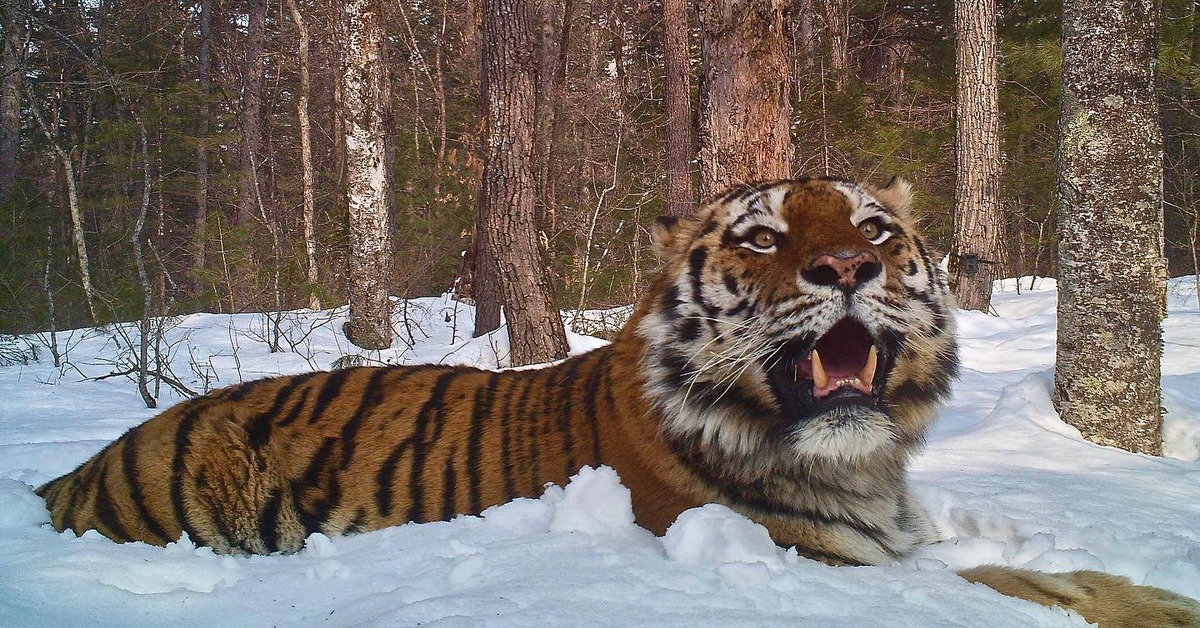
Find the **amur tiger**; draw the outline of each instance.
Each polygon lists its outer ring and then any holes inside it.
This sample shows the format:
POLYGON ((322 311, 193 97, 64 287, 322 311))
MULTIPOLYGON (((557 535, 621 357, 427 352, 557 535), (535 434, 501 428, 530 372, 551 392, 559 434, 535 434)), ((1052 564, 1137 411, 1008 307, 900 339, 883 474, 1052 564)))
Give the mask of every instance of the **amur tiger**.
MULTIPOLYGON (((958 370, 951 299, 944 278, 912 223, 909 184, 896 180, 881 190, 823 177, 739 185, 704 203, 689 220, 659 220, 653 238, 663 264, 652 286, 614 343, 544 369, 500 372, 433 365, 347 369, 251 381, 181 403, 129 431, 75 470, 40 487, 56 530, 96 530, 113 540, 167 544, 185 533, 195 542, 228 553, 296 552, 311 533, 346 534, 473 513, 520 496, 538 496, 547 482, 563 484, 584 465, 611 465, 631 490, 636 521, 660 536, 684 509, 720 502, 766 527, 775 541, 815 560, 846 565, 887 564, 939 536, 907 484, 906 467, 958 370)), ((1200 626, 1200 607, 1185 597, 1094 571, 1052 574, 984 566, 960 574, 1012 596, 1073 609, 1103 626, 1200 626)))

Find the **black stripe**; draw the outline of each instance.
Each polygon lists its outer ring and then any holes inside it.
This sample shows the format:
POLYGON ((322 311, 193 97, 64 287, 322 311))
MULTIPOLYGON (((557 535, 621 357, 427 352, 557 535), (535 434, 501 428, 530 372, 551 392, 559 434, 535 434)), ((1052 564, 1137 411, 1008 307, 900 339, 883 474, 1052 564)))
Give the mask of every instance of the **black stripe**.
POLYGON ((313 391, 313 387, 307 387, 302 392, 299 399, 294 403, 289 411, 280 419, 274 422, 274 427, 284 427, 296 421, 303 410, 307 405, 313 391))
MULTIPOLYGON (((383 390, 382 381, 388 374, 396 372, 396 369, 379 367, 374 371, 365 386, 357 408, 343 427, 341 440, 342 446, 341 470, 345 470, 349 467, 357 442, 357 433, 368 411, 378 405, 383 400, 383 390)), ((392 383, 393 387, 412 373, 411 372, 400 375, 399 381, 392 383)))
MULTIPOLYGON (((270 408, 254 417, 247 428, 249 442, 252 448, 259 450, 265 445, 269 438, 273 424, 279 416, 284 406, 297 388, 312 379, 318 373, 309 373, 292 377, 290 381, 279 389, 270 408)), ((292 413, 287 422, 295 421, 297 408, 293 407, 292 413)), ((279 425, 285 425, 285 421, 280 421, 279 425)))
MULTIPOLYGON (((381 516, 386 518, 391 514, 393 507, 393 485, 397 468, 401 459, 416 443, 417 439, 424 431, 430 407, 440 406, 448 379, 461 371, 452 370, 440 376, 421 409, 417 414, 412 434, 394 447, 382 465, 377 475, 376 506, 381 516)), ((420 476, 415 462, 409 477, 420 476)))
POLYGON ((322 417, 325 410, 333 400, 337 398, 345 382, 352 374, 361 369, 353 368, 347 368, 330 373, 321 388, 308 421, 309 425, 315 424, 322 417))
POLYGON ((409 480, 409 494, 410 504, 408 521, 424 522, 426 514, 423 501, 424 497, 424 485, 423 478, 425 463, 430 445, 435 444, 442 431, 445 406, 444 398, 451 381, 465 371, 452 370, 441 375, 436 382, 430 396, 422 407, 413 436, 420 439, 413 442, 413 460, 409 480))
POLYGON ((189 522, 183 498, 183 491, 185 456, 190 445, 190 436, 198 416, 210 405, 203 400, 199 400, 183 414, 176 431, 173 456, 172 460, 171 491, 171 500, 180 526, 192 542, 198 545, 209 545, 189 522))
POLYGON ((96 477, 103 461, 113 446, 121 440, 117 439, 105 445, 100 451, 70 474, 76 480, 70 487, 70 491, 66 497, 67 501, 63 507, 64 517, 64 529, 71 528, 78 536, 87 530, 80 530, 77 516, 80 512, 78 500, 86 494, 91 494, 96 477))
MULTIPOLYGON (((734 307, 725 313, 729 316, 737 316, 751 306, 751 300, 743 298, 734 307)), ((752 318, 752 314, 746 318, 752 318)))
POLYGON ((260 379, 234 385, 224 390, 220 397, 223 399, 234 402, 238 402, 243 399, 262 383, 270 380, 260 379))
POLYGON ((530 385, 523 393, 516 410, 518 423, 526 428, 528 439, 526 443, 527 461, 529 469, 529 488, 525 495, 532 497, 538 495, 541 488, 539 462, 539 441, 541 429, 541 420, 545 412, 544 406, 539 405, 536 411, 530 407, 529 399, 535 384, 542 378, 549 379, 543 371, 529 372, 530 385))
POLYGON ((457 514, 456 509, 456 479, 455 458, 458 450, 454 450, 447 458, 443 471, 443 487, 441 517, 442 520, 450 520, 457 514))
POLYGON ((693 292, 692 301, 701 305, 705 305, 702 293, 704 264, 707 258, 707 253, 705 249, 701 248, 696 248, 688 255, 689 275, 693 292))
POLYGON ((151 534, 158 538, 163 543, 173 541, 165 531, 160 523, 147 508, 142 487, 139 481, 139 475, 137 469, 137 455, 136 444, 137 428, 135 427, 124 435, 125 443, 122 452, 122 467, 125 480, 129 487, 130 497, 140 519, 151 534))
POLYGON ((665 311, 669 312, 676 309, 683 304, 678 286, 671 284, 664 288, 660 301, 661 308, 665 311))
POLYGON ((364 531, 367 524, 367 515, 365 507, 360 507, 355 511, 355 515, 346 529, 344 533, 347 534, 352 534, 364 531))
POLYGON ((268 552, 278 552, 278 518, 281 506, 282 492, 277 488, 272 488, 268 494, 268 498, 259 514, 257 524, 259 537, 268 552))
POLYGON ((701 325, 699 319, 692 317, 687 317, 680 322, 677 333, 682 341, 687 342, 692 342, 699 338, 701 330, 701 325))
POLYGON ((322 527, 332 509, 340 499, 340 485, 330 457, 339 439, 332 437, 326 437, 307 465, 305 473, 292 487, 293 498, 301 523, 305 530, 306 535, 323 531, 322 527), (306 506, 303 497, 318 497, 310 510, 306 506))
POLYGON ((521 425, 519 421, 514 421, 514 405, 518 397, 527 398, 529 389, 533 384, 532 379, 525 373, 512 375, 513 389, 518 383, 523 386, 522 391, 519 395, 510 394, 506 397, 504 408, 501 415, 501 458, 506 500, 511 500, 517 496, 516 481, 512 459, 512 451, 514 447, 513 438, 514 433, 519 434, 521 425))
POLYGON ((109 490, 107 478, 108 474, 108 465, 106 459, 97 479, 94 508, 98 521, 108 529, 107 537, 120 542, 135 540, 123 525, 114 509, 112 496, 109 490))
POLYGON ((582 357, 574 359, 570 362, 559 382, 559 389, 565 384, 565 389, 554 390, 551 399, 558 398, 558 427, 562 436, 562 447, 565 460, 565 477, 568 478, 579 471, 576 461, 574 450, 575 445, 572 430, 572 407, 575 394, 576 374, 587 358, 582 357))
POLYGON ((480 460, 482 455, 483 421, 491 417, 495 395, 495 387, 498 377, 498 373, 490 373, 485 384, 476 391, 472 413, 467 448, 467 475, 469 483, 469 504, 470 514, 478 514, 482 509, 480 460))
POLYGON ((608 372, 609 361, 612 355, 612 350, 607 347, 593 352, 599 355, 594 364, 593 370, 585 384, 584 395, 585 411, 592 431, 593 447, 591 464, 598 466, 602 463, 599 422, 599 411, 597 398, 600 387, 608 372))
MULTIPOLYGON (((1033 577, 1014 569, 1015 570, 1006 570, 1008 576, 1014 580, 1019 581, 1035 592, 1052 601, 1057 605, 1063 608, 1071 608, 1078 601, 1063 595, 1044 586, 1033 577)), ((1017 594, 1016 597, 1027 598, 1023 595, 1017 594)))

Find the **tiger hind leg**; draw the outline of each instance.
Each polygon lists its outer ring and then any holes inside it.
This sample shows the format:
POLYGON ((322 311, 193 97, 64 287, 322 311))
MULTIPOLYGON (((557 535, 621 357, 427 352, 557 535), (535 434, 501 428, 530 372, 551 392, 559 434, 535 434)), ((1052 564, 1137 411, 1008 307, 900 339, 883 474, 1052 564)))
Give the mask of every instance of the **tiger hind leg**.
POLYGON ((1047 606, 1067 608, 1079 613, 1089 622, 1104 628, 1146 628, 1153 627, 1200 628, 1200 604, 1184 596, 1156 587, 1136 585, 1126 578, 1100 572, 1084 570, 1062 573, 1047 573, 996 566, 982 566, 960 571, 959 575, 972 582, 983 584, 1003 594, 1036 602, 1047 606))

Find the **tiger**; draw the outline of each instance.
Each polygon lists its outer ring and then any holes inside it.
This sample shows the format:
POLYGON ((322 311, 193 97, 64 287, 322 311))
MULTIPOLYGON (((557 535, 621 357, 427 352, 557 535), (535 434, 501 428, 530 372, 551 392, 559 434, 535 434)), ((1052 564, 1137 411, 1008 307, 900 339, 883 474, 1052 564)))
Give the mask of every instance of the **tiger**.
MULTIPOLYGON (((703 202, 689 217, 657 219, 651 237, 660 266, 650 287, 612 343, 543 368, 501 371, 442 365, 357 367, 244 382, 180 403, 127 432, 74 470, 39 487, 55 530, 97 531, 112 540, 164 545, 186 536, 221 553, 260 554, 299 552, 310 534, 341 535, 474 514, 518 497, 537 497, 548 483, 563 484, 584 465, 613 467, 631 492, 636 523, 661 536, 682 511, 709 503, 721 503, 765 527, 775 542, 809 558, 835 565, 888 565, 941 537, 909 486, 906 469, 959 371, 952 295, 929 247, 917 231, 910 184, 898 178, 881 187, 822 176, 739 184, 703 202)), ((1105 626, 1200 626, 1200 606, 1186 597, 1092 570, 1053 574, 982 565, 959 574, 1006 594, 1069 609, 1105 626)))

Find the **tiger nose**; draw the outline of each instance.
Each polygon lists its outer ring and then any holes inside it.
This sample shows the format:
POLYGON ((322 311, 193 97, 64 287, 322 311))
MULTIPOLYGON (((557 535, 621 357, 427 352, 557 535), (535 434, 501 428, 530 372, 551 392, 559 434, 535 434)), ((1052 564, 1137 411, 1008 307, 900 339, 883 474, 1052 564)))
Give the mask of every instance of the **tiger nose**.
POLYGON ((847 291, 855 289, 858 285, 874 278, 881 273, 882 267, 877 257, 872 252, 842 252, 833 255, 827 254, 818 256, 803 274, 808 281, 823 286, 837 286, 847 291))

